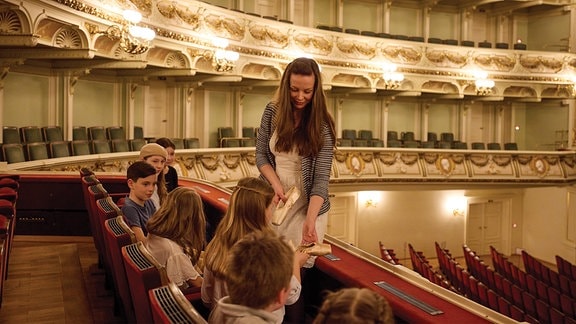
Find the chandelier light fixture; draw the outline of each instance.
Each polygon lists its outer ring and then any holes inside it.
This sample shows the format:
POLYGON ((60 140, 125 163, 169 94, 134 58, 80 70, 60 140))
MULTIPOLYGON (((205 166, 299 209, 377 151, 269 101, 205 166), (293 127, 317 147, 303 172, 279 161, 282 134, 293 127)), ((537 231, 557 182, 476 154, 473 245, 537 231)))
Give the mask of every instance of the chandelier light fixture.
POLYGON ((132 10, 123 10, 123 16, 124 20, 121 26, 115 25, 110 26, 104 33, 108 37, 113 40, 119 41, 119 46, 126 52, 130 54, 143 54, 149 49, 150 43, 156 36, 155 32, 150 28, 137 25, 141 20, 142 16, 139 12, 132 10))
POLYGON ((399 87, 404 79, 404 75, 402 73, 396 72, 397 66, 391 63, 385 63, 382 67, 383 71, 382 76, 384 83, 384 88, 388 90, 393 90, 399 88, 399 87))
POLYGON ((476 88, 476 91, 477 95, 485 96, 491 94, 495 84, 494 80, 488 79, 488 74, 484 71, 478 71, 474 73, 475 75, 475 79, 474 84, 476 88))
POLYGON ((234 51, 226 50, 229 43, 227 39, 219 38, 213 38, 212 43, 216 49, 210 54, 212 61, 212 65, 215 70, 219 72, 227 72, 232 70, 235 66, 236 62, 239 58, 239 53, 234 51))

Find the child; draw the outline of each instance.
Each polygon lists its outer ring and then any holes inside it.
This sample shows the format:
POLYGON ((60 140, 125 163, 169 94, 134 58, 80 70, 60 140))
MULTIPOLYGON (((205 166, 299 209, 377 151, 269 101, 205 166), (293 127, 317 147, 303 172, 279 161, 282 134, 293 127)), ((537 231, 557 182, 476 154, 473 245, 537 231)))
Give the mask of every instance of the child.
POLYGON ((151 200, 157 181, 156 169, 151 165, 143 161, 136 161, 127 168, 127 183, 130 190, 129 196, 125 200, 125 202, 121 209, 125 217, 127 223, 134 232, 137 240, 142 241, 146 241, 146 224, 148 220, 156 210, 154 205, 151 200))
MULTIPOLYGON (((217 301, 228 294, 224 282, 227 275, 227 256, 233 245, 246 235, 253 232, 262 232, 273 233, 270 222, 274 206, 273 201, 275 194, 271 186, 263 180, 251 177, 247 177, 240 180, 231 196, 229 206, 226 214, 218 226, 214 237, 206 249, 204 276, 202 287, 202 299, 207 306, 213 308, 217 301)), ((294 254, 293 267, 293 275, 291 281, 291 289, 286 304, 289 305, 295 303, 299 298, 301 289, 300 280, 300 269, 309 256, 305 253, 298 252, 294 254)), ((277 310, 280 321, 284 318, 284 309, 283 307, 277 310)))
POLYGON ((161 204, 167 195, 167 191, 165 181, 163 174, 163 171, 165 167, 167 157, 167 153, 165 149, 158 144, 154 143, 150 143, 143 146, 140 151, 140 160, 144 161, 152 165, 156 169, 157 181, 153 195, 151 199, 157 209, 159 209, 161 204))
POLYGON ((209 323, 277 323, 282 320, 273 312, 283 307, 291 290, 290 285, 293 269, 294 252, 291 247, 271 231, 258 231, 250 234, 235 244, 231 250, 228 259, 226 283, 230 295, 221 299, 209 317, 209 323))
POLYGON ((324 301, 321 308, 314 321, 313 324, 347 323, 354 324, 394 324, 393 313, 390 306, 384 297, 369 289, 365 288, 345 288, 333 293, 330 293, 324 301))
POLYGON ((166 184, 167 189, 168 193, 178 187, 178 176, 181 175, 181 172, 177 172, 179 168, 179 164, 175 162, 175 144, 169 138, 163 137, 158 139, 154 142, 165 148, 166 152, 167 152, 166 167, 163 172, 166 184), (178 167, 178 169, 175 168, 178 167))
POLYGON ((202 278, 196 270, 194 266, 198 261, 201 252, 205 246, 205 217, 201 198, 192 188, 180 187, 170 193, 160 209, 147 221, 148 234, 146 246, 159 263, 165 266, 168 278, 183 290, 192 287, 201 287, 202 278))

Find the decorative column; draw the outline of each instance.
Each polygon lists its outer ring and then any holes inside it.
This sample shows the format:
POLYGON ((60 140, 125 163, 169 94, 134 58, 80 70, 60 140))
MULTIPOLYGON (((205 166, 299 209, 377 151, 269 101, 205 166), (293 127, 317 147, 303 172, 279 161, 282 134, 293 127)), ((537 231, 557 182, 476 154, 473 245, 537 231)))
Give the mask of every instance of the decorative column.
MULTIPOLYGON (((9 72, 9 68, 8 66, 4 66, 1 71, 0 74, 0 126, 4 126, 3 120, 4 104, 4 89, 5 81, 4 81, 9 72)), ((3 132, 0 131, 0 143, 4 142, 3 141, 3 132)))
POLYGON ((126 117, 127 135, 130 139, 134 138, 135 114, 135 100, 136 92, 138 88, 138 83, 129 82, 125 84, 125 90, 127 94, 125 103, 126 109, 126 117))
POLYGON ((63 116, 64 114, 63 127, 64 133, 66 137, 66 140, 70 141, 73 140, 73 128, 74 94, 74 90, 78 80, 79 76, 72 72, 66 72, 63 77, 63 116))

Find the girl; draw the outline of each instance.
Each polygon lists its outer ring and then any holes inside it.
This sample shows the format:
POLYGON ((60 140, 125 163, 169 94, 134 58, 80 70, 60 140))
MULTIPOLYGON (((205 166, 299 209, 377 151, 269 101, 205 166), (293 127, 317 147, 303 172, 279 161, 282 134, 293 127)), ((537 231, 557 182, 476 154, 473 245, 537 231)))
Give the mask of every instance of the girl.
POLYGON ((175 283, 182 289, 193 287, 200 287, 202 283, 202 278, 196 270, 194 265, 198 262, 201 252, 205 246, 205 232, 206 222, 201 198, 192 188, 180 187, 171 192, 162 206, 147 222, 148 236, 146 242, 146 246, 151 253, 166 269, 170 281, 175 283))
MULTIPOLYGON (((214 237, 206 249, 204 276, 202 287, 202 300, 211 308, 215 306, 217 301, 228 294, 224 282, 226 274, 228 254, 234 244, 248 234, 259 231, 273 233, 270 222, 274 206, 273 201, 275 194, 273 189, 264 181, 257 178, 248 177, 240 180, 231 196, 228 210, 218 226, 214 237)), ((294 258, 293 273, 290 284, 291 289, 286 304, 289 305, 294 303, 299 299, 301 289, 300 280, 300 268, 308 257, 305 253, 296 252, 294 258)), ((284 315, 284 307, 276 311, 281 322, 284 315)))

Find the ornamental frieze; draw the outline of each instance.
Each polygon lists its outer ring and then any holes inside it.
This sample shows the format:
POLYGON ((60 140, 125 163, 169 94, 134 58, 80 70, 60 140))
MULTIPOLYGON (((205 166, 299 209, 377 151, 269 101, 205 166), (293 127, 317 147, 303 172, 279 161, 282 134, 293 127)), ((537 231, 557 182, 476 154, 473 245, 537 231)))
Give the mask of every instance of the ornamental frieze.
POLYGON ((365 58, 373 58, 376 52, 376 48, 369 45, 369 44, 361 42, 353 41, 345 39, 338 39, 336 46, 342 52, 351 56, 357 57, 357 54, 359 54, 365 58))
POLYGON ((509 71, 513 69, 516 63, 516 58, 512 55, 504 55, 484 54, 480 54, 474 58, 474 62, 479 65, 483 68, 486 69, 502 71, 509 71))
POLYGON ((303 50, 308 51, 315 54, 327 55, 331 53, 333 48, 332 42, 321 36, 315 35, 302 34, 298 34, 293 37, 295 44, 303 50))
POLYGON ((546 57, 540 56, 533 56, 521 55, 519 62, 521 66, 527 69, 531 72, 557 72, 561 70, 563 65, 563 61, 559 59, 555 58, 546 57))
POLYGON ((250 35, 255 39, 268 44, 272 42, 278 45, 283 48, 287 46, 289 38, 285 32, 278 29, 263 25, 255 25, 250 26, 249 31, 250 35))
POLYGON ((427 50, 425 54, 427 59, 435 65, 445 67, 462 67, 467 63, 468 57, 467 55, 463 55, 457 52, 445 50, 427 50))
POLYGON ((422 54, 420 52, 408 47, 392 46, 388 46, 381 49, 382 54, 391 60, 395 62, 399 62, 411 64, 418 64, 422 58, 422 54))
POLYGON ((221 36, 227 35, 236 40, 240 40, 244 38, 245 31, 245 27, 237 22, 231 18, 224 18, 218 15, 211 14, 204 17, 204 21, 209 29, 221 36))

